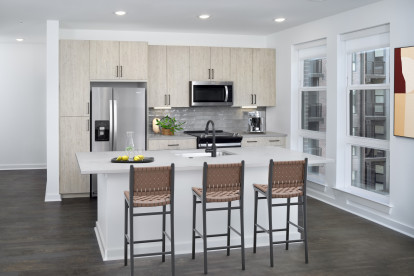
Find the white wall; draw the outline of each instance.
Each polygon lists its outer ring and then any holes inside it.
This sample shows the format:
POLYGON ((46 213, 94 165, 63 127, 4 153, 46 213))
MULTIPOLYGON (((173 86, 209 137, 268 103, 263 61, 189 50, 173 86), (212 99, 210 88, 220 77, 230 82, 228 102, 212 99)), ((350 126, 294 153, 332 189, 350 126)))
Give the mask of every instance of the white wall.
POLYGON ((0 101, 0 151, 1 155, 0 162, 0 170, 15 169, 31 169, 46 168, 46 79, 45 56, 46 52, 44 44, 28 44, 24 43, 18 43, 0 44, 0 74, 1 78, 0 101))
POLYGON ((315 197, 328 203, 414 237, 414 216, 412 212, 414 208, 414 183, 411 171, 414 163, 414 139, 396 137, 392 136, 393 130, 393 97, 391 96, 390 155, 390 192, 389 203, 380 203, 376 201, 369 200, 335 189, 344 185, 345 149, 343 140, 345 135, 346 125, 346 107, 343 101, 344 85, 343 77, 344 73, 342 61, 337 57, 341 55, 340 45, 338 39, 340 34, 389 23, 390 27, 391 71, 391 83, 390 94, 393 95, 393 47, 414 46, 414 39, 412 28, 414 21, 412 14, 414 7, 414 0, 385 0, 380 2, 306 24, 268 36, 267 46, 276 49, 277 71, 276 75, 277 89, 277 107, 267 109, 267 126, 269 130, 285 132, 289 134, 291 147, 296 148, 298 136, 297 132, 298 124, 299 108, 296 97, 297 91, 291 88, 295 86, 291 74, 296 70, 293 57, 294 52, 293 45, 323 38, 327 38, 327 84, 327 157, 334 159, 336 163, 327 167, 327 186, 311 185, 309 195, 315 197))

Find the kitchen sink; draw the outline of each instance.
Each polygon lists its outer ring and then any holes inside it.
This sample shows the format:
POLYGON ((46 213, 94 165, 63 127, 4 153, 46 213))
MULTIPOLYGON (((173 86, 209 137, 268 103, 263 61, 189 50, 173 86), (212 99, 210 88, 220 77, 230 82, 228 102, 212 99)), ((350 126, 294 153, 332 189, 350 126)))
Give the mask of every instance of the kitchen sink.
MULTIPOLYGON (((211 157, 211 153, 203 152, 187 152, 185 153, 176 153, 177 157, 178 156, 189 158, 204 157, 211 157)), ((222 156, 230 155, 234 155, 236 154, 231 152, 225 151, 217 151, 216 154, 217 157, 222 156)))

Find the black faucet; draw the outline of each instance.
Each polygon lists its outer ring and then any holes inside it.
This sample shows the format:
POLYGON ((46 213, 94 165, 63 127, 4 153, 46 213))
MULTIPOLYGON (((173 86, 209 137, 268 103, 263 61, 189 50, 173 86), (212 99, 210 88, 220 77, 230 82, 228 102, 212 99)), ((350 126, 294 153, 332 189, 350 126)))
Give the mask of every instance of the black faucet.
POLYGON ((211 157, 216 157, 216 151, 217 153, 216 146, 216 142, 215 137, 216 139, 215 133, 215 129, 214 122, 211 120, 209 120, 206 125, 205 132, 206 135, 208 135, 209 126, 210 122, 212 126, 212 147, 210 148, 208 148, 208 142, 205 143, 207 144, 206 147, 205 152, 211 152, 211 157))

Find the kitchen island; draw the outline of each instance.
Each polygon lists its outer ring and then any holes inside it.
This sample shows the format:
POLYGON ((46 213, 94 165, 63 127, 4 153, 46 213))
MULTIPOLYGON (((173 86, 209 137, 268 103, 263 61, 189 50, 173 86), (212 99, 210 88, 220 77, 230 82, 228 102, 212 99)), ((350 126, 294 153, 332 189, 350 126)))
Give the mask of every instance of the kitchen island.
MULTIPOLYGON (((293 151, 277 147, 258 147, 256 148, 228 148, 219 150, 230 154, 214 158, 210 157, 191 157, 200 154, 204 154, 204 150, 189 150, 147 151, 143 153, 147 157, 154 157, 155 162, 134 164, 141 167, 160 166, 169 166, 171 162, 175 164, 175 242, 177 254, 191 253, 192 215, 192 198, 191 187, 195 186, 202 187, 202 167, 204 162, 211 164, 245 162, 245 247, 252 247, 253 239, 253 183, 267 184, 269 160, 280 161, 299 160, 308 157, 310 166, 319 166, 334 161, 325 158, 293 151)), ((97 174, 98 184, 98 199, 97 218, 95 231, 103 259, 108 260, 123 259, 124 196, 122 192, 129 189, 129 164, 110 163, 110 159, 124 153, 118 152, 81 152, 76 154, 81 174, 97 174)), ((135 220, 135 238, 140 239, 156 239, 161 237, 161 216, 155 216, 135 220)), ((227 217, 226 212, 216 212, 207 214, 207 234, 222 233, 226 232, 226 225, 227 217)), ((273 216, 274 228, 283 227, 286 215, 286 211, 282 208, 274 208, 273 216)), ((160 251, 160 244, 143 244, 137 247, 136 253, 142 253, 160 251)), ((266 207, 259 203, 258 222, 266 227, 267 218, 266 207)), ((208 247, 225 245, 225 237, 208 239, 208 247)), ((258 246, 265 246, 268 242, 268 236, 261 233, 258 237, 258 246)), ((234 228, 239 229, 239 216, 234 212, 231 223, 234 228)), ((197 229, 201 229, 201 209, 197 208, 197 229)), ((231 244, 240 244, 240 238, 236 235, 232 234, 231 244)), ((297 211, 294 207, 291 212, 291 218, 293 222, 297 221, 297 211)), ((151 208, 138 208, 140 212, 153 211, 162 207, 153 207, 151 208)), ((283 239, 285 234, 277 232, 273 234, 275 240, 283 239)), ((203 249, 199 238, 196 242, 196 251, 200 252, 203 249)), ((295 239, 299 237, 299 233, 292 229, 290 238, 295 239)), ((217 207, 224 206, 223 203, 216 203, 217 207)), ((169 219, 167 215, 167 229, 169 229, 169 219)))

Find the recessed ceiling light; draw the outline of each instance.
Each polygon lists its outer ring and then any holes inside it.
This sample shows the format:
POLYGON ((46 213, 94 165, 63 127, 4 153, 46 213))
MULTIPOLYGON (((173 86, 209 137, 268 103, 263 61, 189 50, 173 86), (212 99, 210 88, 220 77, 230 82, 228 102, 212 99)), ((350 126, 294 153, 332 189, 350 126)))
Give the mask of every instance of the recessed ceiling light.
POLYGON ((200 20, 201 19, 209 19, 210 17, 211 16, 207 14, 203 14, 198 16, 200 20))
POLYGON ((122 16, 126 14, 126 12, 124 11, 117 11, 113 13, 117 14, 115 15, 122 16))
POLYGON ((22 38, 16 38, 16 41, 21 42, 25 40, 22 38))
POLYGON ((274 20, 274 21, 279 23, 284 21, 287 19, 283 18, 277 18, 275 19, 274 20))

